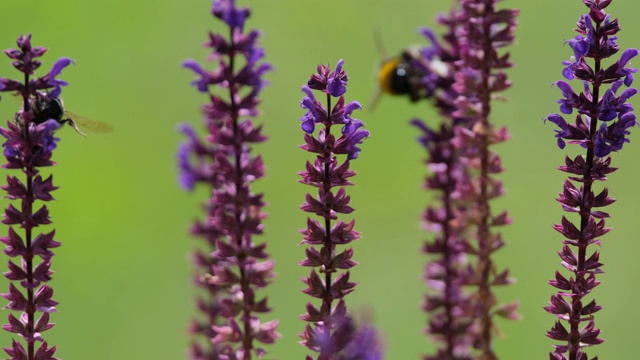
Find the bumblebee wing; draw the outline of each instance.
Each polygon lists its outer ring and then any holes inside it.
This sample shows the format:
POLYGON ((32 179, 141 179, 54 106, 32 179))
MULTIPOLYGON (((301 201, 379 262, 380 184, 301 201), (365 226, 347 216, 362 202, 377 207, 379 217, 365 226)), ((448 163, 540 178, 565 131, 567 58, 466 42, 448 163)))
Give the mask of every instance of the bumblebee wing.
POLYGON ((89 132, 100 133, 107 133, 113 131, 113 127, 107 123, 96 120, 86 118, 65 110, 64 112, 66 117, 70 119, 75 125, 76 130, 78 131, 78 127, 89 132))
POLYGON ((372 98, 369 102, 369 111, 373 111, 376 106, 379 102, 383 94, 383 90, 382 92, 381 89, 378 88, 374 94, 372 98))
POLYGON ((375 26, 373 30, 375 44, 380 58, 383 59, 388 59, 389 57, 384 46, 379 26, 375 26))

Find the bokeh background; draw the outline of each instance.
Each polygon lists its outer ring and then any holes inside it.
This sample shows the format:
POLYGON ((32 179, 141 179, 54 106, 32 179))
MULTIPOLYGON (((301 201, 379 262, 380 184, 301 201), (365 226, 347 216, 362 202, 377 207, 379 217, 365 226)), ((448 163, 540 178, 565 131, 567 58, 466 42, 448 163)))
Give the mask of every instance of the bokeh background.
MULTIPOLYGON (((197 243, 186 234, 191 221, 201 215, 200 205, 207 197, 206 191, 184 192, 177 184, 175 152, 182 137, 174 130, 177 123, 186 121, 200 126, 200 106, 207 99, 188 84, 194 75, 180 66, 186 57, 202 61, 207 54, 202 45, 209 31, 223 28, 210 14, 210 1, 178 0, 0 1, 0 48, 13 48, 20 33, 33 33, 33 44, 49 47, 42 73, 59 57, 68 56, 77 62, 61 76, 71 84, 63 93, 68 110, 109 123, 116 129, 113 133, 82 138, 68 128, 59 131, 62 140, 55 154, 56 201, 49 204, 58 240, 64 243, 53 260, 55 300, 61 302, 52 320, 58 324, 44 335, 50 344, 58 346, 57 356, 67 360, 184 359, 188 343, 185 329, 193 312, 190 251, 197 243)), ((359 159, 351 164, 359 173, 349 191, 362 239, 353 244, 358 265, 351 274, 360 284, 346 302, 356 315, 369 317, 384 334, 387 359, 416 359, 434 348, 422 333, 427 318, 419 309, 425 289, 421 276, 426 258, 418 251, 427 234, 420 229, 419 216, 432 197, 420 187, 427 171, 422 164, 425 154, 415 141, 418 132, 407 124, 415 116, 438 122, 435 112, 427 104, 412 104, 405 98, 384 97, 374 111, 366 110, 376 89, 375 72, 381 58, 375 46, 374 29, 378 28, 388 53, 396 54, 409 44, 425 44, 416 29, 432 25, 436 13, 448 10, 451 1, 383 0, 318 1, 282 0, 261 1, 239 0, 239 5, 253 8, 247 27, 264 30, 262 43, 275 70, 266 77, 272 84, 263 91, 260 119, 270 140, 254 149, 264 156, 269 175, 255 185, 268 201, 264 240, 276 262, 277 277, 267 291, 273 311, 262 319, 280 318, 282 338, 271 349, 267 359, 302 359, 307 351, 296 343, 305 323, 298 319, 310 298, 299 292, 308 269, 295 265, 305 254, 297 230, 305 226, 305 215, 298 209, 308 188, 297 183, 297 173, 310 156, 298 148, 303 136, 299 127, 301 87, 320 62, 333 64, 342 57, 350 79, 347 100, 360 100, 366 109, 358 114, 371 132, 359 159)), ((505 94, 510 100, 494 105, 493 122, 508 126, 513 140, 495 147, 503 156, 506 195, 492 205, 496 212, 507 207, 515 221, 502 232, 508 244, 495 258, 499 264, 510 268, 517 284, 498 290, 501 301, 521 301, 522 322, 499 322, 502 333, 494 342, 501 359, 545 359, 553 343, 544 336, 555 320, 542 310, 554 290, 546 283, 560 266, 556 253, 561 247, 560 236, 550 228, 563 214, 555 199, 565 176, 556 169, 567 153, 556 148, 552 125, 543 125, 542 118, 555 111, 560 92, 549 85, 560 78, 563 60, 568 59, 572 50, 562 42, 574 36, 571 28, 586 9, 580 0, 503 1, 501 5, 521 9, 516 44, 510 49, 516 66, 509 73, 515 86, 505 94)), ((612 162, 621 169, 606 183, 617 202, 609 208, 613 230, 603 241, 601 259, 606 265, 595 295, 603 308, 596 321, 606 342, 590 353, 604 359, 633 358, 639 314, 634 310, 640 293, 637 231, 640 194, 637 187, 640 134, 631 135, 632 142, 612 162)), ((640 47, 639 2, 615 0, 608 10, 621 20, 620 48, 640 47)), ((0 102, 0 118, 10 120, 20 103, 6 94, 0 102)), ((0 62, 0 76, 13 77, 20 75, 5 61, 0 62)), ((12 333, 0 332, 0 345, 9 346, 12 333)), ((6 292, 7 282, 1 279, 0 291, 6 292)))

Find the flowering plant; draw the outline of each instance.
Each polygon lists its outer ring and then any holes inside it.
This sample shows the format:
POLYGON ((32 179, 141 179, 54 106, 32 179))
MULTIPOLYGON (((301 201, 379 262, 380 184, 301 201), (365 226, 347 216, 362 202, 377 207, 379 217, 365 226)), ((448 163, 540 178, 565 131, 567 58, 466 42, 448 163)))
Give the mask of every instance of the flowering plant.
POLYGON ((605 227, 605 218, 609 217, 608 213, 595 209, 611 205, 615 200, 609 196, 607 187, 596 191, 595 183, 605 181, 607 175, 614 172, 616 168, 611 167, 611 154, 620 150, 628 141, 629 129, 637 124, 633 108, 627 101, 638 92, 636 88, 630 88, 636 69, 628 67, 628 61, 639 54, 637 49, 626 49, 616 61, 607 66, 604 61, 618 53, 617 34, 620 30, 618 20, 605 13, 604 9, 611 4, 613 0, 582 0, 590 11, 579 18, 576 30, 579 34, 573 39, 567 41, 574 53, 571 60, 562 62, 565 66, 562 73, 565 79, 580 82, 581 92, 576 93, 569 82, 561 80, 554 83, 561 91, 563 97, 558 101, 561 113, 567 115, 577 112, 574 122, 567 122, 561 114, 553 113, 545 119, 561 128, 556 131, 557 144, 562 150, 567 143, 581 146, 587 154, 571 157, 567 156, 564 165, 558 168, 569 175, 557 200, 564 211, 577 214, 580 222, 574 222, 565 216, 553 228, 564 237, 562 250, 558 252, 563 266, 572 273, 569 278, 558 271, 549 283, 558 290, 544 309, 558 318, 554 326, 547 332, 547 336, 562 343, 554 345, 555 351, 549 355, 551 359, 589 359, 584 348, 603 343, 593 315, 602 309, 594 300, 588 301, 584 298, 601 283, 596 278, 602 272, 599 252, 592 249, 591 245, 600 245, 602 236, 612 229, 605 227))
POLYGON ((213 191, 207 206, 207 220, 194 224, 192 233, 205 239, 208 251, 196 251, 194 258, 198 271, 195 282, 207 295, 197 299, 198 307, 204 317, 193 322, 191 333, 204 335, 205 341, 194 340, 191 352, 192 359, 230 359, 247 360, 252 358, 252 353, 261 358, 267 351, 255 343, 271 344, 280 336, 276 331, 278 320, 262 322, 256 314, 270 312, 266 298, 259 298, 256 291, 266 286, 273 276, 274 263, 265 251, 266 245, 253 243, 253 236, 261 234, 263 230, 261 222, 265 215, 261 210, 264 205, 261 194, 253 194, 250 184, 265 175, 262 158, 251 153, 250 144, 266 141, 261 126, 255 126, 252 119, 257 115, 258 95, 265 84, 262 76, 271 66, 261 61, 265 53, 257 44, 258 30, 244 31, 245 21, 250 13, 249 9, 236 7, 233 0, 213 1, 212 14, 228 26, 229 38, 219 33, 210 33, 206 46, 213 50, 209 58, 218 64, 214 71, 205 70, 200 64, 192 60, 185 61, 184 66, 194 71, 199 78, 192 83, 198 90, 210 94, 210 103, 204 105, 205 125, 209 133, 205 140, 200 139, 189 125, 182 125, 182 131, 188 136, 178 153, 181 172, 181 185, 191 190, 197 182, 205 184, 213 191))
POLYGON ((54 239, 56 230, 36 234, 34 228, 52 223, 47 205, 38 206, 36 201, 50 201, 54 199, 51 193, 59 187, 53 186, 53 176, 49 175, 45 180, 40 174, 40 168, 55 165, 51 158, 59 140, 53 133, 62 123, 47 110, 60 96, 61 88, 68 84, 57 78, 61 71, 73 61, 67 58, 62 58, 56 61, 49 72, 41 77, 31 78, 42 64, 38 59, 46 52, 47 48, 31 46, 31 35, 21 35, 17 41, 18 49, 5 50, 5 54, 13 60, 12 65, 23 74, 23 81, 0 77, 0 92, 17 92, 22 98, 23 107, 16 113, 15 122, 8 122, 6 128, 0 128, 0 133, 6 139, 2 146, 6 162, 2 168, 20 170, 24 175, 24 182, 14 175, 7 175, 7 185, 1 186, 10 200, 16 200, 20 205, 16 208, 11 202, 5 210, 2 223, 9 226, 8 235, 0 238, 5 245, 4 253, 12 258, 20 258, 20 266, 9 260, 9 270, 3 274, 10 280, 9 292, 1 295, 10 302, 5 308, 22 313, 17 319, 13 314, 8 314, 8 323, 2 326, 4 330, 17 334, 24 339, 26 346, 14 339, 11 347, 4 347, 5 352, 14 360, 53 360, 56 349, 45 341, 41 334, 54 326, 50 321, 50 313, 55 312, 58 303, 52 299, 54 290, 47 284, 51 279, 51 261, 54 254, 51 249, 59 247, 61 243, 54 239), (15 230, 14 225, 23 229, 19 232, 15 230), (36 347, 38 340, 42 344, 36 347), (22 289, 18 288, 15 283, 19 284, 22 289), (38 317, 37 312, 43 313, 38 317))
POLYGON ((338 214, 349 214, 354 212, 344 186, 354 185, 349 179, 357 173, 349 169, 351 160, 357 159, 360 151, 358 146, 369 134, 361 120, 352 118, 353 111, 362 108, 356 100, 345 104, 344 96, 348 79, 343 67, 344 61, 339 59, 333 72, 329 66, 320 65, 302 90, 306 95, 301 102, 301 107, 307 110, 301 120, 305 143, 301 148, 317 155, 313 163, 307 162, 305 170, 299 173, 302 178, 299 182, 318 188, 317 197, 307 193, 305 203, 301 206, 301 210, 321 217, 321 221, 307 218, 307 228, 300 231, 304 236, 302 244, 311 245, 306 251, 306 257, 299 265, 315 268, 303 280, 307 287, 302 291, 323 302, 319 308, 311 303, 307 303, 307 313, 300 317, 310 323, 302 334, 302 344, 319 354, 318 360, 343 359, 353 359, 340 351, 349 352, 349 344, 354 337, 354 329, 350 324, 352 320, 348 313, 344 297, 353 291, 357 283, 351 282, 349 271, 338 273, 358 264, 352 260, 353 252, 351 248, 338 252, 337 245, 346 245, 360 237, 358 232, 354 230, 355 221, 346 222, 338 219, 338 214), (313 90, 325 95, 326 106, 315 98, 313 90), (341 134, 337 139, 332 131, 333 125, 342 125, 341 134), (346 159, 340 164, 337 154, 347 155, 346 159), (313 135, 317 123, 320 127, 317 137, 313 135), (331 101, 337 98, 334 106, 331 101))

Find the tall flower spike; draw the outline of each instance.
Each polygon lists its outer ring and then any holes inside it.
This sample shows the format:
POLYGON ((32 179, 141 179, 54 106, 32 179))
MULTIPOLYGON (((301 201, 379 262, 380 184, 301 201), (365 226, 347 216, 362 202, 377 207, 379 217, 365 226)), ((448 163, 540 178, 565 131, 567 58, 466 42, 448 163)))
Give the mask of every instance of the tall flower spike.
POLYGON ((251 192, 251 183, 265 175, 262 157, 252 154, 250 145, 265 141, 261 126, 255 126, 251 117, 257 116, 258 95, 265 84, 262 75, 272 67, 263 61, 264 52, 257 44, 258 30, 243 31, 245 22, 250 13, 247 8, 238 8, 233 0, 215 0, 211 12, 228 26, 228 36, 211 32, 205 46, 213 49, 209 58, 218 66, 211 72, 193 60, 184 61, 184 66, 194 71, 199 78, 192 83, 199 91, 210 93, 210 103, 203 105, 204 121, 209 136, 201 140, 189 125, 180 126, 187 138, 178 152, 181 185, 190 190, 197 184, 205 184, 213 194, 206 205, 207 220, 196 222, 191 231, 193 235, 201 237, 206 241, 206 251, 196 251, 194 258, 196 269, 195 283, 204 293, 197 300, 197 306, 203 318, 194 321, 190 331, 194 334, 190 355, 192 359, 205 360, 221 359, 246 360, 262 357, 266 352, 258 343, 271 344, 280 336, 276 331, 278 320, 261 322, 256 314, 270 311, 266 299, 258 296, 257 291, 267 285, 273 276, 274 263, 265 251, 266 244, 255 244, 252 236, 261 234, 263 230, 261 222, 265 215, 261 210, 264 205, 261 194, 251 192))
POLYGON ((31 35, 21 35, 17 40, 18 49, 4 50, 13 61, 12 65, 24 75, 22 81, 0 77, 0 91, 17 92, 23 98, 23 107, 15 114, 15 122, 9 121, 6 128, 0 128, 0 133, 6 139, 3 145, 3 154, 6 160, 4 168, 21 170, 25 176, 24 182, 14 175, 7 175, 7 185, 2 186, 10 200, 19 201, 20 207, 9 204, 4 213, 3 224, 9 225, 7 236, 0 237, 5 246, 4 253, 13 258, 20 258, 18 266, 15 260, 9 260, 9 271, 3 274, 10 280, 9 292, 1 295, 10 302, 5 308, 20 313, 19 318, 9 313, 8 324, 1 326, 4 330, 17 334, 24 339, 26 346, 14 339, 10 347, 4 347, 5 352, 14 360, 53 360, 56 349, 43 340, 42 333, 55 325, 49 322, 51 313, 56 311, 57 302, 52 299, 53 289, 45 283, 51 280, 51 261, 54 254, 51 249, 58 247, 60 243, 54 239, 55 231, 35 234, 34 230, 37 226, 51 224, 48 208, 43 204, 34 211, 37 201, 53 201, 52 191, 57 190, 51 175, 43 180, 38 168, 55 165, 51 158, 59 139, 53 134, 61 125, 56 119, 46 119, 42 112, 42 106, 53 97, 57 98, 66 82, 55 78, 72 61, 64 57, 55 63, 50 72, 41 77, 31 78, 41 65, 39 59, 47 50, 42 47, 31 47, 31 35), (17 231, 13 226, 19 226, 24 232, 17 231), (16 281, 22 289, 16 286, 16 281))
POLYGON ((460 159, 461 151, 453 145, 457 127, 466 128, 470 122, 468 118, 452 116, 456 108, 455 101, 459 95, 453 87, 455 82, 454 75, 459 67, 460 53, 458 34, 463 24, 458 23, 454 10, 450 14, 438 16, 438 23, 448 30, 440 42, 431 29, 422 29, 421 32, 432 44, 421 50, 422 64, 438 64, 440 71, 436 72, 425 66, 421 71, 424 75, 421 82, 425 88, 426 99, 438 109, 442 118, 438 127, 432 127, 417 118, 411 123, 421 130, 420 143, 426 149, 428 156, 426 163, 431 175, 426 179, 424 187, 437 192, 440 206, 429 205, 422 216, 425 230, 433 234, 433 239, 424 243, 423 252, 431 256, 425 268, 424 278, 429 289, 422 308, 429 314, 429 325, 425 330, 439 346, 434 354, 424 356, 424 360, 469 360, 473 358, 471 349, 477 334, 476 315, 470 305, 472 298, 464 289, 469 261, 465 250, 473 247, 467 239, 471 225, 468 212, 469 184, 470 175, 469 170, 460 159))
POLYGON ((493 334, 496 328, 494 315, 517 320, 517 303, 499 304, 492 288, 512 283, 507 269, 500 270, 492 258, 493 254, 505 245, 500 233, 494 228, 510 223, 506 210, 498 214, 492 212, 490 202, 503 194, 502 182, 494 177, 503 171, 499 155, 492 149, 492 145, 506 141, 509 137, 506 128, 496 129, 491 121, 491 102, 497 93, 509 88, 511 84, 503 70, 513 66, 509 60, 509 53, 504 53, 502 49, 513 43, 516 23, 517 10, 497 9, 498 0, 459 0, 460 8, 454 15, 458 24, 457 33, 460 60, 454 76, 455 82, 452 87, 458 94, 452 116, 467 119, 467 125, 455 127, 452 143, 458 153, 459 161, 467 167, 469 178, 459 180, 457 186, 462 192, 461 196, 468 205, 466 212, 468 224, 474 230, 472 235, 476 242, 465 249, 468 254, 474 256, 475 262, 465 274, 464 284, 476 289, 471 296, 471 311, 475 314, 477 330, 474 342, 479 358, 489 360, 498 358, 493 349, 493 334))
POLYGON ((629 60, 638 54, 638 49, 627 49, 615 60, 608 60, 619 51, 616 34, 621 30, 618 21, 603 11, 612 0, 582 0, 590 12, 581 16, 577 24, 577 36, 568 42, 574 52, 571 60, 563 62, 565 67, 562 73, 566 80, 582 82, 575 86, 583 90, 577 94, 569 82, 561 81, 555 83, 562 93, 562 97, 559 101, 561 114, 571 115, 575 109, 574 122, 567 122, 562 115, 554 113, 545 118, 561 129, 556 131, 557 144, 562 149, 567 143, 580 145, 586 152, 586 156, 579 155, 572 159, 567 156, 564 165, 558 168, 569 175, 557 200, 566 212, 575 213, 579 220, 574 223, 566 216, 553 228, 564 237, 562 250, 558 253, 564 266, 572 275, 568 277, 558 271, 549 283, 557 289, 545 310, 559 318, 548 332, 547 336, 559 342, 549 357, 556 360, 575 359, 584 360, 588 359, 585 348, 602 343, 599 330, 595 325, 594 314, 602 308, 593 299, 587 303, 585 297, 600 283, 596 278, 601 272, 600 253, 589 246, 593 244, 600 245, 601 237, 610 231, 605 225, 606 212, 594 209, 610 205, 615 200, 608 196, 608 189, 594 190, 595 181, 605 181, 607 174, 614 172, 616 168, 611 167, 611 153, 621 150, 624 144, 628 142, 629 129, 637 124, 633 109, 627 100, 638 92, 635 88, 629 88, 633 81, 633 75, 637 69, 627 67, 629 60))
MULTIPOLYGON (((358 264, 352 260, 353 252, 351 248, 338 253, 336 245, 345 245, 359 238, 359 233, 354 230, 355 221, 338 220, 338 214, 349 214, 355 210, 349 205, 350 197, 346 194, 345 187, 353 184, 349 179, 357 173, 349 169, 350 161, 357 158, 360 151, 359 145, 370 133, 363 128, 363 122, 352 117, 352 112, 362 107, 355 101, 345 104, 344 96, 348 79, 343 67, 343 60, 339 60, 333 72, 329 66, 320 65, 302 90, 306 95, 301 102, 301 107, 307 111, 301 119, 305 142, 300 148, 317 155, 313 163, 307 162, 306 170, 299 172, 302 183, 317 188, 317 196, 307 194, 301 210, 321 217, 320 221, 311 218, 307 218, 307 228, 300 230, 303 237, 302 244, 311 245, 306 251, 306 257, 299 265, 313 268, 309 276, 302 279, 306 286, 303 292, 322 301, 320 308, 308 302, 307 313, 300 317, 309 323, 301 336, 301 344, 318 353, 317 360, 343 359, 337 355, 346 356, 347 346, 354 338, 354 331, 348 325, 351 321, 343 297, 353 291, 356 283, 350 281, 350 272, 339 272, 349 269, 358 264), (326 106, 315 98, 313 89, 325 95, 326 106), (340 137, 336 138, 332 130, 334 125, 342 125, 340 137), (348 156, 341 164, 336 157, 341 153, 348 156), (321 126, 317 136, 313 135, 316 124, 321 126)), ((314 359, 309 355, 306 359, 314 359)))

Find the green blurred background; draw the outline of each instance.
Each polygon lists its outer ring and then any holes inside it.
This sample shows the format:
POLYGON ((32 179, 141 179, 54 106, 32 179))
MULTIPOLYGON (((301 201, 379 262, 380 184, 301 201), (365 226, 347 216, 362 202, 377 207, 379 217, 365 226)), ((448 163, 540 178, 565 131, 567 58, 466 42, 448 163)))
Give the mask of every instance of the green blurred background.
MULTIPOLYGON (((200 106, 207 99, 188 84, 194 75, 180 66, 186 57, 202 61, 208 52, 201 46, 209 31, 224 28, 209 14, 210 2, 188 0, 0 1, 0 48, 13 48, 20 33, 33 33, 33 44, 49 47, 43 70, 63 55, 77 62, 62 73, 71 86, 64 90, 65 105, 73 112, 110 123, 117 131, 107 135, 77 136, 70 127, 59 131, 63 140, 55 153, 56 201, 49 204, 58 240, 64 243, 53 260, 55 300, 61 302, 52 320, 58 324, 44 335, 63 359, 184 359, 188 343, 185 329, 193 312, 190 251, 197 243, 186 234, 190 222, 201 215, 199 206, 207 197, 206 191, 184 192, 176 183, 175 151, 182 137, 174 131, 177 123, 186 121, 200 126, 200 106)), ((266 77, 272 84, 263 91, 260 122, 270 140, 254 149, 264 155, 268 176, 256 183, 256 190, 264 192, 268 203, 265 235, 255 241, 266 241, 276 264, 277 279, 266 291, 274 311, 262 319, 280 319, 282 337, 271 349, 267 359, 301 359, 308 352, 296 342, 304 324, 298 318, 310 298, 299 292, 308 269, 295 265, 305 254, 297 230, 305 226, 305 215, 298 208, 309 188, 297 183, 297 173, 311 157, 297 147, 303 140, 299 126, 301 87, 320 62, 333 64, 342 57, 350 79, 347 100, 359 100, 366 108, 358 114, 372 134, 353 166, 359 173, 350 192, 361 239, 353 244, 358 265, 352 272, 352 279, 361 283, 346 300, 353 313, 369 316, 385 335, 387 359, 416 359, 434 348, 421 332, 427 319, 419 309, 426 288, 421 280, 425 258, 419 250, 426 236, 417 219, 432 196, 420 188, 426 172, 422 162, 426 155, 414 140, 419 133, 407 124, 413 116, 437 122, 436 113, 425 104, 410 104, 408 99, 385 97, 373 112, 366 110, 376 87, 375 72, 381 59, 375 47, 374 28, 379 28, 388 53, 395 54, 407 45, 426 43, 415 30, 432 24, 435 13, 447 10, 451 2, 404 0, 351 1, 241 0, 239 5, 253 8, 248 27, 264 30, 262 43, 275 70, 266 77)), ((560 236, 550 228, 563 214, 555 199, 565 176, 556 169, 567 153, 556 148, 552 125, 543 125, 542 118, 555 111, 560 92, 549 84, 561 77, 561 62, 572 54, 562 41, 575 36, 571 29, 585 8, 580 0, 519 0, 499 4, 521 10, 516 44, 510 49, 516 67, 509 72, 514 85, 506 94, 510 101, 494 105, 493 122, 508 126, 513 139, 495 148, 503 155, 506 195, 492 206, 498 212, 507 207, 515 221, 502 232, 508 244, 495 258, 500 265, 509 267, 518 283, 498 291, 501 301, 520 300, 523 321, 499 323, 503 334, 494 342, 501 359, 545 359, 553 343, 544 336, 555 318, 542 310, 554 290, 546 283, 559 266, 560 236)), ((639 196, 636 178, 640 173, 633 159, 640 151, 636 133, 623 153, 614 154, 614 164, 622 169, 610 176, 610 195, 620 200, 609 208, 614 231, 604 238, 601 260, 606 264, 595 298, 604 307, 595 320, 607 342, 589 353, 604 359, 633 358, 638 312, 632 310, 637 301, 640 245, 634 240, 639 196)), ((638 45, 640 2, 616 1, 608 9, 622 22, 621 49, 638 45)), ((10 120, 20 104, 6 94, 0 104, 0 117, 10 120)), ((20 75, 5 61, 0 62, 0 76, 13 77, 20 75)), ((12 333, 0 332, 0 345, 9 346, 12 333)), ((4 293, 8 283, 3 278, 0 289, 4 293)))

